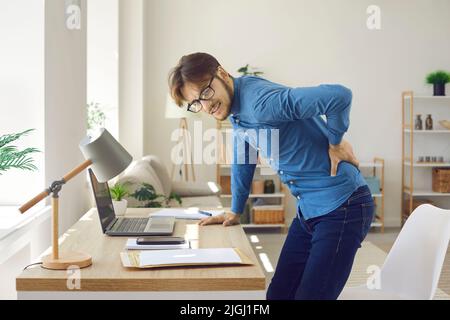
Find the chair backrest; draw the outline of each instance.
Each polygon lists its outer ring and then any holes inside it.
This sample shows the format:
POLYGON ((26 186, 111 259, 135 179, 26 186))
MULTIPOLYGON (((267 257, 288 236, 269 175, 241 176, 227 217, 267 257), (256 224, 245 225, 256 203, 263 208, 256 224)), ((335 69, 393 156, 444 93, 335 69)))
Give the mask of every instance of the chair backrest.
POLYGON ((437 288, 442 267, 448 247, 450 235, 450 210, 444 210, 428 204, 417 207, 407 220, 386 259, 381 271, 380 277, 382 289, 400 296, 407 299, 417 299, 424 300, 433 298, 437 288))

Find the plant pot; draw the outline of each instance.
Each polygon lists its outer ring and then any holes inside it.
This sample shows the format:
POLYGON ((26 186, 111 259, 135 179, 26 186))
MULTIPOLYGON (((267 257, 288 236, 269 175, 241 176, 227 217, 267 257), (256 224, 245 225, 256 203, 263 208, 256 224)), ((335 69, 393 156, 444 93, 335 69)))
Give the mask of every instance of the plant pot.
POLYGON ((434 92, 434 96, 445 96, 445 83, 435 83, 433 86, 434 92))
POLYGON ((128 201, 123 199, 124 200, 118 201, 114 200, 112 201, 113 203, 114 211, 116 216, 124 216, 126 212, 127 208, 128 201))

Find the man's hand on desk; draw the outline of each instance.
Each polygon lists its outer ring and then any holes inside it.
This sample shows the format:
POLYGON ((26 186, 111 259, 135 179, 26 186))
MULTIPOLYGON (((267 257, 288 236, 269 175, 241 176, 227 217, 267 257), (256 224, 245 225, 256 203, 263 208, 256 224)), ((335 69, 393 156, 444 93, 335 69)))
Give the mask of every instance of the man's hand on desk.
POLYGON ((215 224, 223 224, 224 227, 229 226, 236 225, 240 223, 240 215, 228 212, 226 212, 226 213, 222 215, 214 216, 202 219, 199 223, 200 226, 203 226, 215 224))

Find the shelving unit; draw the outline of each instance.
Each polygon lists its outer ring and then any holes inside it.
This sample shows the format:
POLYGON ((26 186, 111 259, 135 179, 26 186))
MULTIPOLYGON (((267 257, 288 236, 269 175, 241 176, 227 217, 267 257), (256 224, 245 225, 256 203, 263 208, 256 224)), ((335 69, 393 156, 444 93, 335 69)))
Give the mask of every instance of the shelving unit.
POLYGON ((373 193, 372 195, 376 204, 377 211, 376 212, 374 221, 372 223, 372 227, 379 227, 381 232, 384 233, 385 224, 384 211, 385 203, 384 180, 384 171, 385 161, 381 158, 375 157, 373 162, 363 162, 358 166, 362 169, 371 169, 372 171, 371 173, 373 177, 378 177, 380 180, 380 193, 373 193))
MULTIPOLYGON (((263 209, 282 210, 284 217, 286 216, 286 189, 283 185, 277 174, 270 166, 265 164, 263 162, 256 165, 255 178, 263 178, 273 180, 275 185, 275 193, 250 194, 246 204, 249 204, 256 199, 270 199, 279 202, 278 204, 270 204, 258 206, 250 205, 249 219, 249 223, 242 223, 243 228, 280 228, 282 232, 286 232, 287 228, 285 218, 283 223, 267 223, 261 224, 253 222, 253 210, 263 209)), ((228 143, 221 144, 221 141, 218 141, 219 158, 216 170, 216 179, 218 184, 222 185, 223 176, 231 176, 231 150, 226 149, 231 147, 228 143)), ((222 133, 222 137, 223 139, 227 129, 232 130, 231 124, 226 121, 221 122, 217 121, 217 130, 222 133)), ((223 202, 231 203, 231 194, 221 194, 221 198, 223 202)), ((224 210, 230 210, 230 206, 224 205, 224 210)))
POLYGON ((429 202, 427 201, 439 202, 440 207, 449 207, 450 201, 450 193, 441 193, 432 191, 431 182, 431 168, 441 168, 450 167, 450 130, 439 127, 439 120, 450 120, 450 97, 446 96, 438 97, 432 96, 416 95, 411 91, 406 91, 402 93, 402 176, 401 221, 403 225, 413 210, 415 197, 421 198, 422 202, 429 202), (415 113, 420 114, 432 114, 433 120, 433 130, 415 130, 415 113), (440 156, 444 157, 444 162, 426 163, 417 161, 417 156, 440 156), (432 198, 432 200, 422 198, 424 197, 432 198))

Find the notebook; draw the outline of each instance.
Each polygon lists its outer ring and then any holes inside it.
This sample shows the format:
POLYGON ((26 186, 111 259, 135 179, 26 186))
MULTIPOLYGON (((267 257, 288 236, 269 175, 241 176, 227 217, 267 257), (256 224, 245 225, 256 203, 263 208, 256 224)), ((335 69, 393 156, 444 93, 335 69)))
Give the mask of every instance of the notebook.
MULTIPOLYGON (((150 214, 150 216, 155 217, 174 217, 177 219, 200 220, 209 216, 199 213, 199 208, 180 209, 174 208, 165 208, 150 214)), ((215 216, 220 215, 224 213, 224 210, 203 210, 215 216)))
POLYGON ((238 249, 236 248, 208 248, 206 249, 190 249, 168 250, 140 251, 132 251, 122 252, 120 255, 123 266, 133 268, 153 268, 168 267, 191 266, 235 265, 253 265, 253 262, 238 249))

